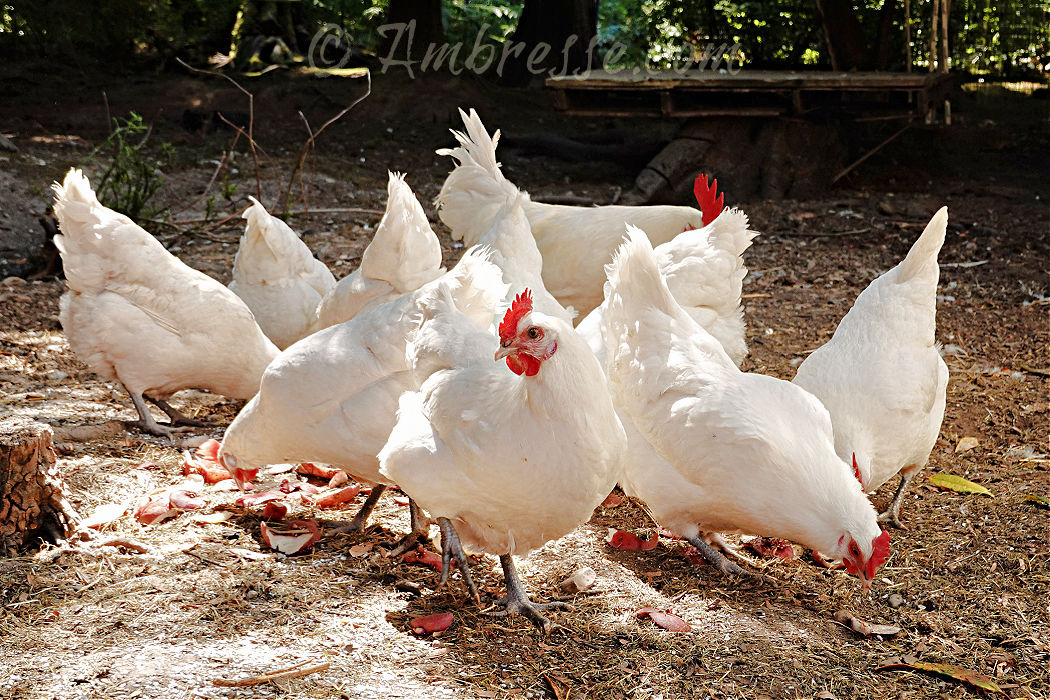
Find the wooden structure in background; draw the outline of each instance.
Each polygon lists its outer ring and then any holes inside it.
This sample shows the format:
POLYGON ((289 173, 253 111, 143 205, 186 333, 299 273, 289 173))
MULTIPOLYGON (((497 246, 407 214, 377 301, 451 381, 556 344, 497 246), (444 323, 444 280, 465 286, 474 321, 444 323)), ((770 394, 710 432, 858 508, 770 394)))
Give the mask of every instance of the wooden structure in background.
POLYGON ((735 74, 710 71, 687 72, 681 75, 670 71, 638 74, 626 70, 616 73, 593 71, 588 75, 547 78, 546 86, 553 91, 555 108, 570 114, 596 116, 687 117, 730 116, 773 117, 788 115, 800 116, 819 111, 830 111, 867 119, 911 115, 924 119, 931 108, 942 103, 950 94, 952 82, 946 73, 833 72, 825 71, 761 71, 741 70, 735 74))

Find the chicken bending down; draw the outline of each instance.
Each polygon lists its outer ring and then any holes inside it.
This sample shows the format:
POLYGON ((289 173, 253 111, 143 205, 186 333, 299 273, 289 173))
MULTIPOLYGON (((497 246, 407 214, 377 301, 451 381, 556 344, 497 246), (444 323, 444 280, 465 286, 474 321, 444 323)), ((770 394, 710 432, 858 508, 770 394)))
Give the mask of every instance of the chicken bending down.
MULTIPOLYGON (((705 208, 705 220, 708 211, 712 212, 712 221, 701 228, 685 231, 671 240, 656 247, 655 252, 661 275, 675 299, 693 319, 717 340, 735 364, 739 365, 747 354, 741 292, 747 270, 742 257, 757 234, 749 229, 747 216, 737 209, 718 209, 713 205, 705 208)), ((606 361, 603 334, 605 301, 577 325, 577 330, 587 341, 602 363, 606 361)), ((698 200, 705 203, 713 199, 715 185, 708 186, 707 178, 702 175, 695 181, 698 200)))
POLYGON ((522 614, 545 632, 553 625, 541 612, 553 606, 531 602, 519 580, 513 559, 571 531, 585 521, 618 481, 625 437, 610 400, 602 370, 593 354, 567 322, 534 309, 528 289, 517 296, 499 326, 498 340, 488 331, 434 315, 433 320, 451 331, 443 346, 425 322, 419 329, 429 340, 412 346, 415 354, 432 353, 442 358, 429 366, 449 365, 431 375, 417 392, 407 392, 400 397, 398 420, 380 457, 382 475, 398 484, 432 516, 449 520, 466 548, 500 556, 507 586, 507 596, 497 602, 502 614, 522 614))
POLYGON ((132 399, 139 416, 138 428, 156 435, 170 435, 177 424, 195 424, 166 403, 166 399, 183 388, 199 388, 235 398, 249 399, 257 392, 263 371, 279 351, 260 329, 248 307, 238 296, 214 279, 184 264, 129 218, 101 205, 81 171, 71 168, 62 183, 53 186, 56 197, 54 209, 62 233, 54 238, 63 260, 68 289, 60 299, 60 321, 73 351, 91 370, 103 378, 120 382, 132 399), (171 418, 171 425, 158 424, 143 400, 154 403, 171 418))
POLYGON ((446 272, 441 265, 442 254, 439 241, 432 229, 422 207, 402 175, 398 173, 388 173, 388 199, 385 211, 372 240, 364 250, 359 268, 335 285, 317 306, 312 330, 316 331, 351 319, 358 314, 416 290, 446 272))
POLYGON ((900 528, 899 509, 909 482, 927 462, 937 438, 945 411, 948 370, 935 339, 936 317, 936 290, 939 276, 938 255, 946 236, 947 208, 939 209, 902 262, 873 281, 860 295, 839 324, 832 338, 811 354, 799 367, 794 382, 821 400, 830 413, 834 428, 836 451, 841 459, 852 462, 865 491, 872 492, 900 472, 900 487, 880 519, 900 528))
POLYGON ((279 355, 263 374, 259 394, 244 407, 225 432, 218 456, 219 461, 241 484, 254 478, 259 468, 270 464, 309 461, 326 463, 342 469, 357 481, 377 485, 348 530, 361 530, 382 490, 392 482, 380 475, 377 455, 394 427, 399 395, 420 388, 406 354, 407 339, 420 323, 419 301, 435 284, 448 288, 459 310, 482 323, 490 323, 492 310, 506 292, 498 268, 487 261, 484 251, 474 250, 465 255, 454 269, 415 292, 362 313, 352 320, 325 329, 299 341, 279 355))
MULTIPOLYGON (((711 220, 695 208, 682 206, 610 206, 590 207, 558 205, 532 202, 526 194, 523 207, 543 260, 543 279, 548 291, 566 307, 573 307, 582 318, 603 300, 604 268, 620 241, 625 222, 645 230, 655 246, 668 241, 684 230, 699 228, 711 220)), ((475 110, 460 112, 465 128, 464 132, 452 132, 460 145, 454 148, 437 150, 438 154, 452 156, 458 163, 446 179, 436 199, 440 218, 451 229, 453 238, 464 241, 468 246, 478 242, 509 195, 517 191, 516 186, 505 178, 496 159, 499 130, 490 136, 475 110)))
POLYGON ((250 197, 252 204, 243 214, 246 224, 233 265, 232 281, 229 286, 250 308, 263 332, 282 350, 308 334, 321 298, 335 286, 335 279, 327 267, 313 256, 310 250, 284 221, 269 214, 259 202, 250 197))
POLYGON ((628 227, 629 241, 618 251, 610 268, 605 316, 609 384, 613 399, 660 458, 644 461, 625 458, 622 486, 643 500, 658 523, 684 537, 710 559, 719 560, 700 535, 730 531, 786 538, 842 558, 848 570, 859 577, 866 591, 889 551, 889 533, 880 531, 874 510, 847 465, 835 454, 830 416, 818 400, 787 381, 739 371, 720 344, 679 306, 664 283, 652 246, 641 231, 628 227))

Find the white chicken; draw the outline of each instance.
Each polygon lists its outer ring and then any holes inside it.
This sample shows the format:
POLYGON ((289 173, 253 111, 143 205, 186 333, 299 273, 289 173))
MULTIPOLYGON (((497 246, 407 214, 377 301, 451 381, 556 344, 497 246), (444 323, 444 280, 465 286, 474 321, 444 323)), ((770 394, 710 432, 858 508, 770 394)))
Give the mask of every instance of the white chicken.
POLYGON ((840 458, 852 463, 865 491, 872 492, 900 472, 901 483, 889 507, 878 517, 900 528, 899 509, 910 479, 926 464, 938 436, 945 411, 948 370, 939 353, 935 338, 936 318, 936 292, 939 276, 938 255, 946 236, 947 208, 939 209, 902 262, 876 279, 860 294, 827 343, 812 353, 799 367, 794 382, 821 400, 830 413, 835 433, 835 448, 840 458))
MULTIPOLYGON (((516 297, 499 327, 499 341, 483 328, 463 329, 470 324, 447 324, 464 330, 447 338, 445 357, 460 352, 463 360, 433 374, 418 391, 401 396, 397 423, 380 455, 381 473, 398 484, 440 523, 452 525, 468 549, 499 555, 509 592, 497 604, 504 614, 521 614, 546 631, 552 624, 541 612, 557 605, 532 603, 520 583, 513 559, 571 531, 585 521, 618 480, 625 437, 610 400, 602 370, 593 354, 567 322, 533 309, 528 289, 516 297), (505 358, 507 366, 493 364, 493 350, 497 361, 505 358)), ((440 352, 432 339, 414 352, 440 352)))
POLYGON ((498 269, 487 261, 484 250, 468 252, 454 269, 416 291, 370 310, 350 320, 310 335, 284 351, 264 372, 258 394, 245 406, 225 432, 217 459, 241 484, 254 478, 260 466, 279 463, 315 461, 341 468, 358 481, 377 485, 348 530, 360 530, 388 480, 380 475, 377 454, 386 441, 394 424, 399 394, 420 388, 406 356, 407 339, 420 323, 418 300, 437 284, 449 288, 459 309, 481 323, 490 323, 492 310, 506 292, 498 269))
POLYGON ((314 331, 347 321, 362 312, 414 291, 444 273, 440 244, 428 221, 425 212, 401 173, 389 173, 387 206, 373 238, 365 250, 359 268, 342 280, 327 294, 317 307, 312 327, 314 331))
POLYGON ((629 241, 618 251, 610 268, 605 317, 609 384, 616 406, 624 411, 661 459, 646 461, 625 460, 622 485, 645 502, 651 514, 664 527, 686 538, 710 561, 726 572, 729 562, 701 538, 702 533, 734 531, 787 538, 838 557, 867 589, 889 550, 889 533, 880 532, 875 512, 848 467, 835 453, 830 417, 818 400, 787 381, 740 372, 718 342, 679 306, 662 280, 652 247, 642 232, 629 226, 629 241))
POLYGON ((138 427, 155 435, 170 435, 175 424, 198 425, 167 404, 166 399, 179 390, 192 387, 247 400, 257 392, 262 372, 279 351, 260 329, 247 305, 224 285, 174 258, 155 238, 125 216, 101 205, 81 171, 71 168, 61 185, 53 184, 56 199, 54 209, 62 233, 54 239, 62 256, 68 288, 60 300, 60 321, 73 350, 98 376, 120 382, 132 399, 139 416, 138 427), (157 405, 171 420, 171 426, 156 423, 143 398, 157 405))
MULTIPOLYGON (((566 307, 572 307, 582 318, 602 302, 605 267, 619 243, 625 222, 641 227, 655 245, 669 241, 684 230, 699 228, 712 220, 694 208, 681 206, 618 206, 582 207, 531 202, 526 194, 523 207, 543 260, 543 277, 547 290, 566 307)), ((438 154, 452 156, 458 162, 445 181, 436 199, 440 218, 451 229, 453 237, 470 245, 477 243, 504 202, 518 188, 505 178, 496 159, 499 130, 490 137, 475 110, 468 114, 460 110, 466 132, 452 132, 461 145, 455 148, 437 150, 438 154)))
POLYGON ((250 308, 263 332, 282 350, 309 333, 319 301, 335 286, 334 276, 322 262, 317 260, 295 232, 282 220, 269 214, 260 202, 249 196, 252 204, 243 214, 246 224, 233 265, 232 279, 229 286, 250 308))
MULTIPOLYGON (((748 217, 736 208, 717 211, 712 210, 715 220, 701 228, 682 232, 670 241, 656 246, 655 252, 661 275, 675 299, 697 323, 718 340, 735 364, 739 365, 747 354, 747 348, 741 296, 743 281, 747 271, 742 257, 756 234, 748 228, 748 217)), ((577 325, 577 330, 586 340, 601 362, 606 361, 603 329, 605 301, 577 325)), ((706 177, 702 176, 696 182, 697 192, 708 189, 706 177)))

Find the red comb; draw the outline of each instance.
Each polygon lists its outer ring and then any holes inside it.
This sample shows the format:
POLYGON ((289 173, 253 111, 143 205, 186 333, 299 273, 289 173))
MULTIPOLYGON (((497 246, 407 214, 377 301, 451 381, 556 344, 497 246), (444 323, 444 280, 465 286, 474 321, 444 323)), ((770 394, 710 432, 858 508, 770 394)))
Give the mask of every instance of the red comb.
POLYGON ((852 464, 854 475, 859 483, 863 486, 863 481, 859 466, 857 462, 855 453, 852 453, 852 464))
POLYGON ((523 292, 519 293, 515 298, 499 326, 498 331, 501 342, 504 342, 514 337, 520 319, 533 310, 533 302, 530 289, 526 288, 523 292))
POLYGON ((723 209, 724 195, 717 193, 717 180, 712 178, 709 186, 707 174, 699 174, 694 183, 694 194, 702 213, 702 223, 706 226, 717 218, 723 209))
POLYGON ((875 571, 885 562, 889 555, 890 549, 890 533, 884 530, 880 535, 873 540, 872 554, 869 560, 869 571, 871 576, 874 576, 875 571))

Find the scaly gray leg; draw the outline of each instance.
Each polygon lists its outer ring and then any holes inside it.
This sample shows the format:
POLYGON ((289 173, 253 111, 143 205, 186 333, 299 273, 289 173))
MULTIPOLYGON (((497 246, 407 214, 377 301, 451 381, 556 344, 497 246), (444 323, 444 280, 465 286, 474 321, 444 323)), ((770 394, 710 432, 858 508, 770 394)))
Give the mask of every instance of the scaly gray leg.
POLYGON ((374 486, 358 512, 350 522, 332 529, 328 534, 339 534, 363 531, 368 519, 375 507, 377 502, 388 486, 380 484, 374 486))
POLYGON ((154 404, 168 416, 173 426, 178 425, 194 427, 212 427, 214 424, 189 418, 180 412, 164 400, 150 397, 144 395, 144 398, 154 404))
POLYGON ((731 561, 725 556, 699 537, 695 536, 685 538, 689 543, 693 545, 706 560, 724 574, 729 575, 734 575, 739 574, 748 575, 749 573, 737 564, 731 561))
POLYGON ((480 604, 480 596, 471 576, 466 556, 462 549, 458 534, 448 519, 441 516, 438 520, 442 538, 442 569, 438 587, 443 586, 446 582, 449 572, 451 560, 455 559, 456 563, 469 594, 476 604, 480 604))
POLYGON ((888 508, 884 512, 879 514, 878 519, 879 522, 885 522, 889 525, 901 529, 907 529, 902 523, 899 518, 899 510, 908 486, 912 478, 918 470, 908 472, 906 469, 901 471, 901 481, 895 495, 888 508))
POLYGON ((533 602, 524 590, 516 569, 512 555, 500 555, 500 559, 508 592, 506 596, 495 603, 504 610, 487 614, 494 617, 504 617, 514 614, 520 614, 527 618, 538 628, 546 634, 552 629, 553 623, 540 612, 552 609, 569 609, 568 605, 563 602, 554 602, 543 604, 533 602))
POLYGON ((411 549, 427 541, 429 537, 430 520, 411 497, 409 501, 411 524, 411 532, 401 539, 396 545, 394 549, 388 552, 387 556, 392 558, 401 556, 411 549))
POLYGON ((177 429, 167 426, 163 426, 155 421, 141 395, 131 391, 125 386, 125 390, 131 398, 139 415, 140 419, 137 421, 130 422, 130 424, 147 433, 158 436, 170 438, 177 429))

